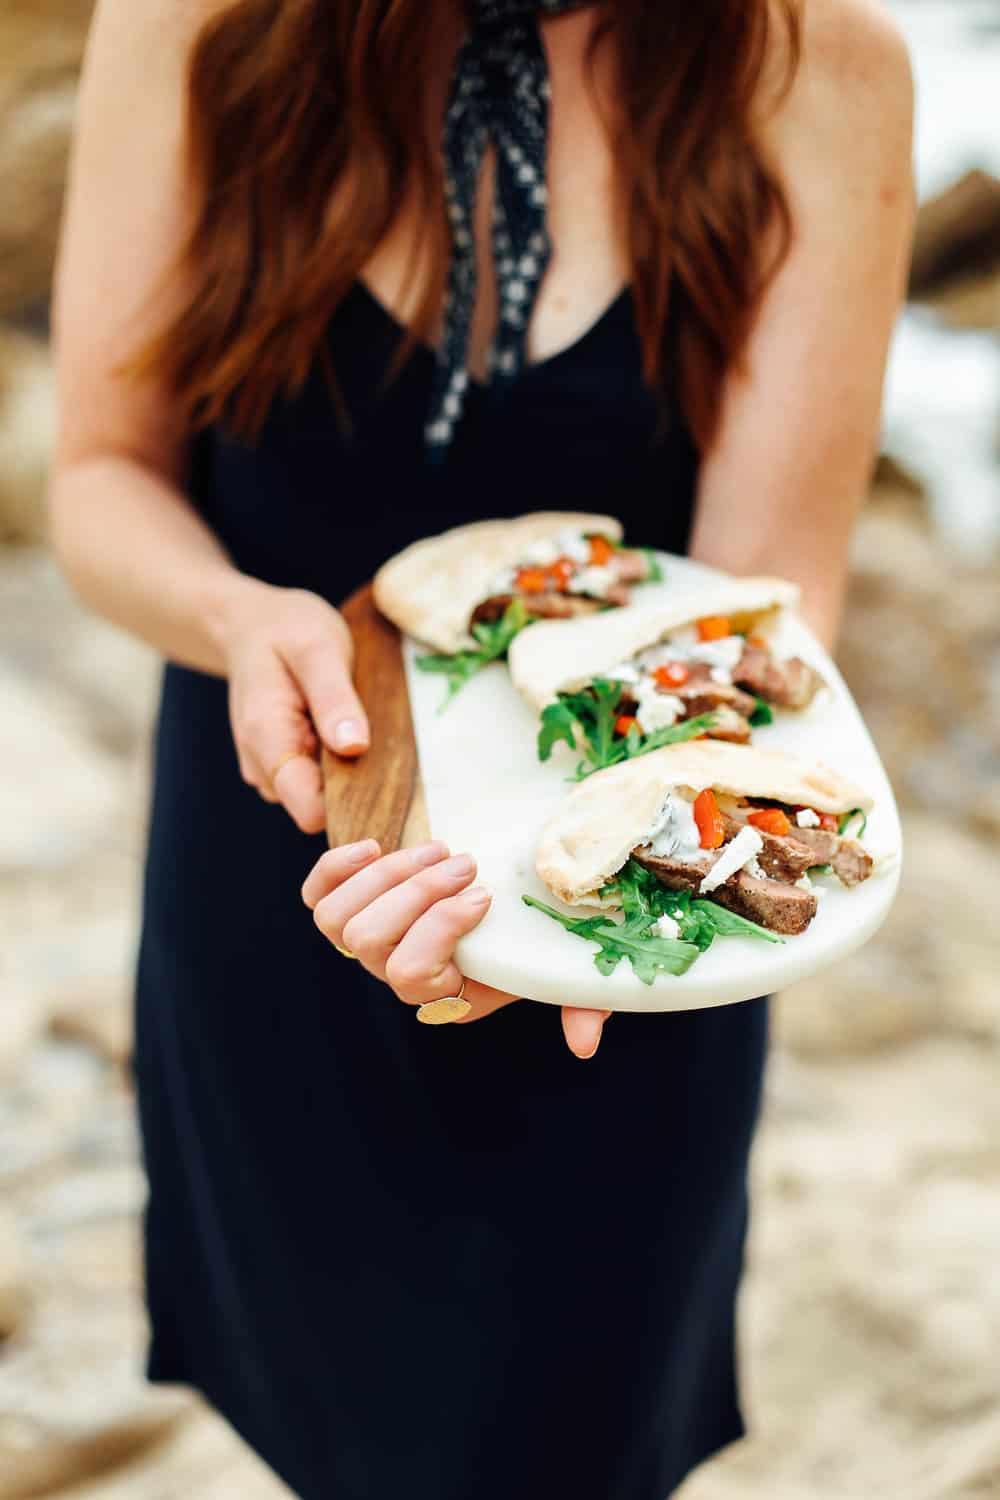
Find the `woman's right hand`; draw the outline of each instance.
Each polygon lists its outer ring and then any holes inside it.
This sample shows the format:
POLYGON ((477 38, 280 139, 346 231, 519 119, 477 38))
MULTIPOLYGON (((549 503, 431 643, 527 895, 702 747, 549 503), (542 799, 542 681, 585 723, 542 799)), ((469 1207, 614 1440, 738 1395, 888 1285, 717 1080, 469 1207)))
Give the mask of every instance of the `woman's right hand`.
POLYGON ((267 801, 282 804, 303 833, 317 833, 325 827, 325 815, 321 772, 317 753, 321 742, 338 756, 357 757, 369 747, 369 724, 352 682, 353 645, 349 628, 338 610, 318 595, 302 589, 279 588, 248 578, 235 606, 228 612, 223 645, 229 688, 230 721, 243 779, 267 801))

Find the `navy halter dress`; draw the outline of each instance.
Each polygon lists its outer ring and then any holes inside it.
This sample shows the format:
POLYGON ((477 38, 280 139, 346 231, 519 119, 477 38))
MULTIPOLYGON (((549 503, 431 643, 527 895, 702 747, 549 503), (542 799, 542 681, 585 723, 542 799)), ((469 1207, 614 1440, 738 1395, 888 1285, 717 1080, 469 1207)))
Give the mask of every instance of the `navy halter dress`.
MULTIPOLYGON (((565 1048, 556 1008, 523 1002, 474 1025, 432 1028, 321 937, 300 897, 300 884, 325 845, 241 782, 230 732, 224 681, 168 663, 163 676, 137 979, 136 1073, 149 1192, 145 1225, 151 1379, 196 1386, 303 1500, 664 1500, 693 1466, 742 1433, 734 1369, 734 1309, 744 1249, 747 1159, 758 1109, 766 1029, 766 1001, 690 1013, 611 1017, 595 1059, 582 1063, 565 1048)), ((406 543, 455 524, 539 508, 602 509, 622 517, 629 539, 683 552, 689 531, 697 461, 679 419, 664 427, 642 382, 631 298, 627 290, 572 348, 528 369, 499 405, 475 383, 446 464, 426 465, 423 429, 435 360, 421 347, 392 384, 383 381, 400 327, 360 283, 333 317, 328 337, 353 428, 346 436, 319 371, 297 400, 277 404, 252 448, 211 430, 195 446, 193 499, 243 571, 340 602, 406 543)))

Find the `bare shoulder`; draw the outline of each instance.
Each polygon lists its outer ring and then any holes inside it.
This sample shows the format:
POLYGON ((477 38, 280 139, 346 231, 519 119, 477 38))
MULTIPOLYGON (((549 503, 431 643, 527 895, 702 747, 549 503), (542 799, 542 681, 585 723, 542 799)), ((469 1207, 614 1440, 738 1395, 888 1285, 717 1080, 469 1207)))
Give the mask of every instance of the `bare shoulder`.
MULTIPOLYGON (((801 59, 793 85, 769 115, 764 130, 793 190, 800 184, 808 196, 821 193, 824 176, 832 190, 846 175, 854 179, 877 174, 886 193, 898 192, 901 200, 907 199, 912 188, 912 154, 914 87, 908 46, 899 27, 879 0, 804 0, 802 7, 801 59)), ((785 57, 776 57, 771 74, 777 77, 785 57)))

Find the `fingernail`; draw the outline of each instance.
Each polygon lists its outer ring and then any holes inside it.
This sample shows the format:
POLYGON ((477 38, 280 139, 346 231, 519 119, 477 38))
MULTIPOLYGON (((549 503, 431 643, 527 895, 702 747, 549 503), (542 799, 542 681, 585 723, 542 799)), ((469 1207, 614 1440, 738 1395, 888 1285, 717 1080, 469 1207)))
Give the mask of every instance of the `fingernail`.
POLYGON ((417 864, 430 864, 443 858, 448 852, 447 845, 440 841, 434 841, 416 846, 409 851, 412 859, 417 864))
POLYGON ((331 737, 334 750, 340 750, 364 748, 368 743, 368 737, 359 721, 346 718, 341 720, 334 726, 331 737))
POLYGON ((463 893, 462 898, 472 905, 487 905, 492 899, 492 894, 485 886, 476 886, 467 890, 463 893))
POLYGON ((471 874, 475 868, 475 862, 470 854, 459 854, 447 860, 443 868, 448 875, 457 877, 471 874))
POLYGON ((344 851, 347 859, 351 863, 360 864, 368 860, 379 852, 379 845, 373 838, 346 847, 344 851))

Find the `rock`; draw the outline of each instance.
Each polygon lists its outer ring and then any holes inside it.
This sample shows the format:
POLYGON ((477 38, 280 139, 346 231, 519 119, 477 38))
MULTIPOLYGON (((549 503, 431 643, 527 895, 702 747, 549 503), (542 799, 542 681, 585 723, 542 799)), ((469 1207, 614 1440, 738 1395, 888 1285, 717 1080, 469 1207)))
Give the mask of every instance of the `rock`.
POLYGON ((0 9, 0 201, 5 205, 0 220, 0 318, 33 307, 48 296, 60 221, 70 139, 74 120, 78 73, 94 0, 8 0, 0 9))
POLYGON ((88 1481, 100 1480, 100 1494, 107 1494, 104 1485, 122 1465, 128 1465, 163 1445, 191 1415, 190 1404, 176 1399, 163 1401, 158 1410, 140 1412, 112 1423, 92 1433, 66 1434, 28 1422, 4 1442, 4 1433, 0 1430, 0 1500, 30 1500, 66 1491, 66 1500, 83 1493, 75 1487, 88 1483, 87 1493, 92 1493, 88 1481))
POLYGON ((58 1038, 82 1043, 117 1065, 124 1066, 131 1056, 133 1031, 129 990, 122 974, 92 977, 61 990, 50 1002, 50 1030, 58 1038))
POLYGON ((1000 271, 987 274, 970 276, 927 295, 926 303, 949 327, 962 331, 1000 331, 1000 271))
POLYGON ((943 193, 923 204, 918 214, 910 280, 910 296, 920 296, 973 273, 993 270, 1000 265, 1000 180, 981 170, 974 170, 967 173, 943 193))
POLYGON ((45 533, 44 501, 50 453, 55 431, 55 399, 50 357, 41 341, 0 327, 0 541, 39 541, 45 533))
POLYGON ((10 1337, 20 1327, 26 1312, 28 1303, 27 1284, 27 1270, 24 1253, 19 1236, 12 1221, 4 1215, 0 1215, 0 1342, 10 1337))
POLYGON ((0 1084, 15 1080, 20 1074, 23 1061, 42 1033, 46 1019, 46 1008, 43 995, 34 987, 6 980, 3 985, 0 1003, 0 1084))

